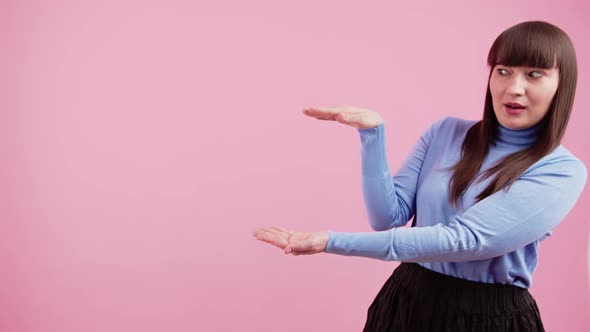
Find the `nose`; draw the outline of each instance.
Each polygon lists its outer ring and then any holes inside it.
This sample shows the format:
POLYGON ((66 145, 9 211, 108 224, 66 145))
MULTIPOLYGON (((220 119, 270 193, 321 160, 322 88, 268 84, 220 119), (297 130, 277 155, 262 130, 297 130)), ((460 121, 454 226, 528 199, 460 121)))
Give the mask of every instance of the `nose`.
POLYGON ((523 95, 525 94, 527 82, 526 78, 522 77, 522 75, 514 75, 512 79, 509 82, 507 89, 507 93, 514 96, 523 95))

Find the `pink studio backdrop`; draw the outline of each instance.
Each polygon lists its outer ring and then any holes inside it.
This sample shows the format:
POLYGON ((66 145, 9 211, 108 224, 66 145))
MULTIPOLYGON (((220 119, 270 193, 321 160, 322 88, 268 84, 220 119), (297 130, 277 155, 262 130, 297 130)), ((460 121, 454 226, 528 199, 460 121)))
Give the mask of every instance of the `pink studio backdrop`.
MULTIPOLYGON (((508 26, 525 20, 540 19, 555 23, 569 33, 577 48, 580 73, 576 104, 564 144, 589 166, 590 50, 588 7, 581 1, 466 1, 399 4, 389 1, 208 1, 66 1, 2 0, 0 10, 0 332, 193 331, 360 331, 373 297, 398 263, 323 254, 309 257, 285 256, 277 249, 254 240, 250 234, 257 226, 278 225, 298 230, 368 231, 360 183, 360 143, 355 129, 302 116, 302 107, 350 105, 375 109, 385 117, 389 160, 393 171, 399 167, 420 134, 432 122, 446 115, 475 119, 481 117, 487 72, 485 57, 495 37, 508 26)), ((573 211, 542 246, 539 265, 531 291, 537 299, 548 331, 583 331, 590 325, 590 294, 588 264, 588 221, 590 196, 588 187, 573 211)))

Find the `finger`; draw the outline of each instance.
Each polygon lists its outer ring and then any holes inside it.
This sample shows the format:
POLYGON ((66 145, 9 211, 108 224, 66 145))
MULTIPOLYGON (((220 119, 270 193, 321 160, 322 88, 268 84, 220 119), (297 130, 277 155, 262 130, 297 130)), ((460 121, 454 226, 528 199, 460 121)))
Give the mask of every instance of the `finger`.
POLYGON ((306 110, 308 111, 304 111, 304 114, 315 118, 319 120, 335 120, 335 116, 339 113, 337 113, 314 111, 306 110))
POLYGON ((259 236, 255 238, 257 239, 256 240, 267 243, 280 248, 282 249, 284 248, 278 241, 270 239, 270 238, 263 236, 259 236))
POLYGON ((328 117, 314 117, 315 119, 325 121, 336 121, 336 118, 328 117))
POLYGON ((270 228, 276 230, 277 230, 277 231, 289 234, 292 234, 293 232, 289 230, 282 227, 277 226, 273 226, 273 227, 270 228))
POLYGON ((299 251, 291 253, 295 256, 304 255, 310 255, 319 253, 319 252, 314 250, 311 250, 307 251, 299 251))
POLYGON ((304 112, 314 113, 331 114, 347 113, 354 114, 365 113, 369 110, 356 107, 349 106, 345 106, 343 107, 309 107, 305 109, 304 108, 304 112))
POLYGON ((320 113, 323 114, 337 114, 347 110, 343 107, 310 107, 303 110, 305 111, 316 114, 320 113))
POLYGON ((277 227, 265 227, 263 228, 259 228, 254 231, 253 234, 261 233, 266 232, 275 234, 279 235, 278 234, 286 233, 282 231, 277 227))
POLYGON ((335 121, 357 128, 359 128, 365 125, 371 115, 371 113, 366 110, 352 107, 337 107, 333 108, 317 108, 305 111, 304 113, 319 120, 324 120, 335 121))
POLYGON ((252 232, 252 234, 255 238, 258 234, 265 232, 265 229, 263 228, 258 228, 256 229, 252 232))
POLYGON ((283 249, 288 245, 288 243, 285 239, 278 237, 272 233, 264 232, 263 233, 259 233, 256 237, 257 240, 271 244, 280 248, 283 249))
POLYGON ((287 254, 291 254, 295 256, 304 255, 309 255, 319 253, 319 251, 315 250, 296 251, 295 251, 290 247, 289 246, 284 249, 284 253, 287 254))
POLYGON ((270 227, 272 228, 267 228, 265 231, 284 240, 284 241, 288 241, 289 235, 293 234, 288 231, 281 230, 276 228, 277 227, 270 227))
POLYGON ((288 234, 282 234, 284 233, 270 227, 271 228, 266 227, 268 228, 259 228, 255 230, 252 234, 254 235, 252 236, 257 236, 258 234, 267 233, 276 234, 274 235, 280 236, 278 235, 285 237, 285 240, 288 236, 288 234))
POLYGON ((319 118, 328 119, 335 119, 336 115, 344 113, 362 113, 365 111, 360 109, 352 107, 314 107, 312 108, 308 108, 304 110, 305 114, 319 118))

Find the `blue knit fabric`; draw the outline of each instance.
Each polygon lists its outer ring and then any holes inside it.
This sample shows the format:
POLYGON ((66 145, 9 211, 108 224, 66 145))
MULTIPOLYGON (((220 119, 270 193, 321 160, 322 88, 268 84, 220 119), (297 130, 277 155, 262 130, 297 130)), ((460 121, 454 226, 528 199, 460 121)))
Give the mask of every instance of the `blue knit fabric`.
MULTIPOLYGON (((509 190, 501 190, 477 203, 474 198, 490 183, 491 179, 473 183, 461 197, 459 207, 452 206, 449 202, 448 182, 452 173, 448 169, 460 159, 461 146, 467 131, 475 122, 449 117, 435 123, 421 136, 407 160, 395 175, 391 175, 386 156, 384 124, 368 129, 358 129, 361 138, 363 192, 370 226, 378 232, 352 233, 330 231, 326 253, 418 263, 428 269, 456 277, 479 282, 509 284, 525 288, 530 287, 537 260, 539 243, 548 236, 572 208, 583 190, 587 177, 586 166, 561 145, 533 165, 513 183, 509 190), (416 227, 399 227, 405 225, 417 213, 416 227)), ((539 128, 535 126, 524 130, 512 130, 500 126, 497 142, 492 145, 482 167, 481 173, 507 155, 531 145, 536 140, 539 128)))

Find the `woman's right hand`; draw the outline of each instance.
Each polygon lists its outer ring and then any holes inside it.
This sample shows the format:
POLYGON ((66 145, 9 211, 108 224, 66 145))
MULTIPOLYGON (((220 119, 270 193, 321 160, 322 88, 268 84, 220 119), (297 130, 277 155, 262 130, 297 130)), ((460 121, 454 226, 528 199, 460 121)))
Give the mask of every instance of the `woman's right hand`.
POLYGON ((305 115, 321 120, 327 120, 336 121, 353 127, 359 129, 364 129, 373 128, 381 124, 383 120, 377 112, 371 110, 353 107, 343 107, 321 108, 310 107, 303 110, 305 115))

